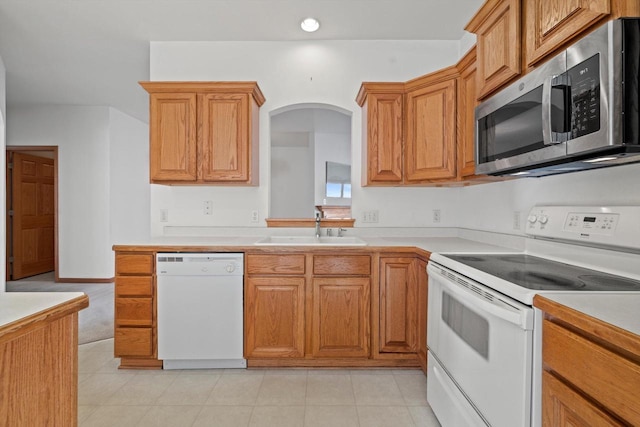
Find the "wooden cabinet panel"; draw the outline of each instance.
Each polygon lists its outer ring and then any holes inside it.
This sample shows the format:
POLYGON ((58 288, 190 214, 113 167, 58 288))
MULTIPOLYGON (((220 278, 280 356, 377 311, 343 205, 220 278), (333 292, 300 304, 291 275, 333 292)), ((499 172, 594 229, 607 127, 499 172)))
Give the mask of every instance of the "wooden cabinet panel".
POLYGON ((123 327, 115 329, 114 340, 114 353, 115 357, 154 357, 153 333, 152 328, 130 328, 123 327))
POLYGON ((636 399, 640 384, 640 365, 552 322, 546 319, 543 323, 543 360, 546 370, 556 373, 566 381, 572 384, 594 400, 632 425, 640 425, 640 400, 636 399))
POLYGON ((413 90, 408 91, 406 95, 406 103, 407 125, 405 147, 405 177, 407 182, 417 182, 449 178, 454 178, 456 174, 456 131, 455 127, 456 113, 456 84, 455 76, 450 79, 413 90))
POLYGON ((255 82, 140 82, 150 95, 150 164, 151 182, 165 184, 233 184, 254 185, 258 183, 259 123, 258 108, 266 101, 255 82))
POLYGON ((530 0, 526 2, 525 19, 525 29, 526 36, 525 45, 527 66, 532 66, 538 63, 543 59, 553 53, 564 44, 580 36, 611 14, 611 0, 568 0, 562 1, 530 0))
POLYGON ((141 274, 152 275, 154 271, 154 258, 153 254, 140 254, 120 253, 116 253, 116 274, 141 274))
POLYGON ((418 313, 418 302, 417 265, 415 259, 406 257, 398 258, 380 257, 380 352, 412 353, 417 351, 418 313))
POLYGON ((250 180, 250 171, 249 167, 251 154, 249 117, 250 113, 249 107, 250 100, 248 94, 226 94, 208 93, 198 95, 198 122, 200 126, 201 176, 203 181, 233 181, 245 182, 250 180))
POLYGON ((298 358, 304 356, 304 349, 305 325, 304 296, 305 278, 282 277, 284 278, 273 277, 263 278, 249 277, 245 279, 245 357, 250 358, 261 358, 281 357, 298 358))
POLYGON ((484 98, 521 74, 521 34, 520 23, 521 17, 520 0, 487 0, 481 8, 464 29, 477 35, 477 45, 479 98, 484 98))
POLYGON ((477 104, 477 79, 476 48, 474 47, 465 55, 457 65, 458 70, 460 74, 458 78, 457 93, 456 123, 457 129, 457 168, 458 177, 462 179, 475 175, 475 108, 477 104))
POLYGON ((305 272, 305 254, 246 254, 246 273, 250 275, 303 275, 305 272))
POLYGON ((427 321, 428 313, 427 309, 428 305, 428 278, 426 269, 427 265, 426 261, 419 259, 417 262, 417 274, 418 296, 418 347, 417 352, 419 361, 423 372, 427 373, 427 321))
POLYGON ((115 297, 126 296, 153 296, 153 279, 149 276, 116 276, 115 289, 115 297))
POLYGON ((115 319, 116 327, 121 325, 132 326, 152 326, 153 320, 153 302, 152 298, 124 298, 120 297, 115 299, 115 319))
POLYGON ((542 375, 543 399, 543 418, 542 423, 543 427, 601 427, 622 426, 623 424, 614 419, 548 372, 544 371, 542 375))
POLYGON ((363 114, 363 156, 367 167, 362 169, 366 174, 363 180, 364 185, 379 183, 401 183, 403 179, 403 101, 404 85, 400 83, 363 83, 357 101, 362 108, 363 114))
POLYGON ((369 357, 369 330, 370 278, 313 278, 313 320, 312 353, 314 357, 369 357))
POLYGON ((196 150, 196 94, 174 93, 155 93, 150 96, 150 174, 151 182, 160 181, 195 181, 197 177, 196 150))
POLYGON ((331 255, 315 255, 313 259, 313 274, 318 275, 371 275, 371 257, 368 255, 345 255, 341 256, 331 255))

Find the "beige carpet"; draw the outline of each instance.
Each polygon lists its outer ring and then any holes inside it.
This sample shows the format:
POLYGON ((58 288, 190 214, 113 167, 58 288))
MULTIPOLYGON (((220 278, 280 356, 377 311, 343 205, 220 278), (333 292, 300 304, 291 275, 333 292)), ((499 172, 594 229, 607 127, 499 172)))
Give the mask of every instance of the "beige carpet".
POLYGON ((51 272, 16 281, 9 281, 6 285, 7 292, 83 292, 89 296, 89 307, 79 312, 79 344, 113 338, 114 334, 114 283, 105 284, 59 283, 54 283, 54 274, 51 272))

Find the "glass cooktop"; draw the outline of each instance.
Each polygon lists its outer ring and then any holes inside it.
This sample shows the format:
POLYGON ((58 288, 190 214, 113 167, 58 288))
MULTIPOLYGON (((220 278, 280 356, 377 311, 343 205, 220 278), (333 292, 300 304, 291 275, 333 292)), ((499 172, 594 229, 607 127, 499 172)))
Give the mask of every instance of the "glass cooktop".
POLYGON ((507 281, 529 289, 549 291, 609 291, 613 292, 624 291, 640 291, 640 281, 630 279, 581 267, 524 254, 492 254, 454 255, 443 255, 443 256, 507 281))

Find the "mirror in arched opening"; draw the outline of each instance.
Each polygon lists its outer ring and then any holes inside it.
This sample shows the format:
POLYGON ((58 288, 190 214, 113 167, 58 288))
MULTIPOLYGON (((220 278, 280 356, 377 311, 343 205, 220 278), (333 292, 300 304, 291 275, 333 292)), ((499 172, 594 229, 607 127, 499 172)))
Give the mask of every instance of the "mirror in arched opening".
POLYGON ((313 218, 316 211, 321 211, 324 218, 351 218, 351 113, 338 107, 322 104, 300 104, 279 109, 271 113, 270 121, 271 141, 271 165, 270 218, 313 218))

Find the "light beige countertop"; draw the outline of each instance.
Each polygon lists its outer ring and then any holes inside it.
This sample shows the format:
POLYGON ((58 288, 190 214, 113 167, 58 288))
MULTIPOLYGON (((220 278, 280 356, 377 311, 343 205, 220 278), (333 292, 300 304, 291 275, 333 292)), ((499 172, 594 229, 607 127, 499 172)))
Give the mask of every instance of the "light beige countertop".
POLYGON ((12 324, 37 315, 44 314, 48 311, 57 309, 61 306, 76 300, 86 299, 87 303, 84 307, 88 306, 88 299, 83 292, 0 292, 0 335, 12 324))

